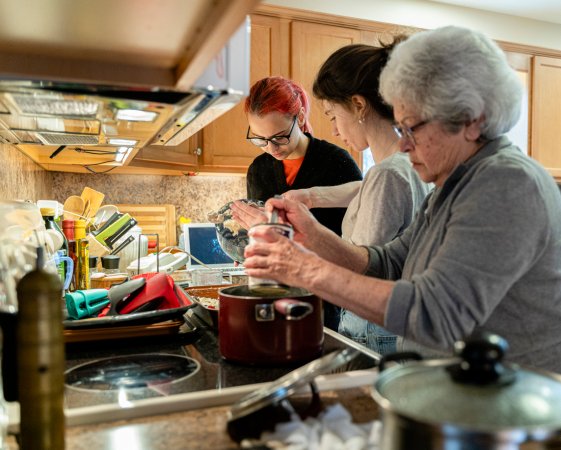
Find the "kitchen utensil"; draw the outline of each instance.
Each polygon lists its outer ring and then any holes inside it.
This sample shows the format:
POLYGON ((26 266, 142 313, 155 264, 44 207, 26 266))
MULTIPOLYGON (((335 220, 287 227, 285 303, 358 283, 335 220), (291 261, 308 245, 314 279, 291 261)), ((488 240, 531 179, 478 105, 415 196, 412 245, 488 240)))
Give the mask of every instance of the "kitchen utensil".
POLYGON ((87 213, 85 210, 85 217, 89 219, 91 217, 95 216, 103 201, 105 195, 104 194, 93 189, 88 187, 84 187, 81 196, 85 205, 88 201, 88 208, 87 213))
POLYGON ((75 320, 93 316, 97 314, 101 310, 111 302, 108 296, 108 290, 104 289, 90 289, 88 290, 79 290, 65 294, 65 300, 68 313, 68 317, 75 320))
POLYGON ((132 235, 130 235, 114 249, 112 250, 110 254, 113 255, 117 254, 118 253, 123 250, 126 246, 135 240, 135 237, 132 235))
POLYGON ((222 289, 219 292, 220 305, 219 320, 219 341, 220 353, 225 359, 243 363, 264 365, 277 364, 290 364, 309 360, 321 354, 323 342, 322 302, 318 297, 302 289, 287 287, 284 293, 275 292, 265 295, 252 292, 246 284, 222 289))
POLYGON ((154 274, 145 274, 137 275, 134 279, 141 277, 146 278, 146 282, 142 289, 132 300, 127 302, 123 307, 118 310, 118 314, 126 314, 134 312, 146 311, 148 307, 154 309, 169 309, 191 304, 184 292, 176 285, 172 278, 163 273, 158 273, 154 274))
POLYGON ((65 220, 69 219, 74 220, 82 218, 82 214, 84 210, 85 205, 84 203, 84 199, 76 195, 72 195, 66 199, 63 205, 63 217, 65 220))
POLYGON ((456 358, 411 362, 385 370, 387 361, 408 359, 406 355, 397 353, 383 358, 380 364, 380 374, 374 385, 373 396, 382 409, 383 432, 381 446, 384 450, 402 450, 414 448, 418 450, 471 449, 507 450, 524 449, 561 449, 561 376, 543 371, 535 371, 501 363, 508 346, 505 340, 495 335, 484 334, 456 344, 456 358), (546 446, 524 445, 539 442, 546 446))
POLYGON ((119 213, 118 208, 114 205, 104 205, 99 208, 95 215, 94 220, 94 227, 98 227, 104 223, 115 213, 119 213))
MULTIPOLYGON (((233 219, 230 207, 233 202, 229 202, 216 211, 208 214, 209 221, 214 223, 219 244, 227 255, 235 261, 241 262, 245 261, 244 250, 249 241, 247 230, 233 219)), ((256 207, 262 207, 264 202, 244 199, 239 200, 256 207)))
POLYGON ((349 348, 332 352, 293 371, 260 389, 244 397, 234 404, 228 413, 228 422, 227 429, 230 436, 234 441, 239 442, 244 439, 258 439, 264 430, 273 430, 277 423, 289 422, 295 410, 291 405, 286 403, 288 398, 310 383, 312 395, 311 401, 302 415, 313 416, 317 415, 321 409, 319 394, 314 383, 314 379, 321 374, 329 373, 336 369, 347 364, 360 354, 359 350, 349 348))
POLYGON ((128 214, 122 214, 116 213, 98 230, 94 231, 91 233, 99 243, 112 249, 113 244, 125 234, 129 230, 136 225, 136 220, 128 214))

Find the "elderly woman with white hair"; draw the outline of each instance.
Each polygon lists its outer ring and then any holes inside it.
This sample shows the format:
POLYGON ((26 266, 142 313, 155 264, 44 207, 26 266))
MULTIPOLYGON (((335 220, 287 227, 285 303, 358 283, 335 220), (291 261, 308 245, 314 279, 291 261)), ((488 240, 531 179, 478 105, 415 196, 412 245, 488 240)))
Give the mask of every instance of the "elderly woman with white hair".
POLYGON ((295 230, 295 240, 291 241, 273 232, 256 229, 251 232, 260 242, 247 246, 245 266, 249 276, 275 279, 286 284, 305 288, 425 348, 450 353, 455 341, 464 339, 475 332, 485 331, 502 335, 510 344, 509 360, 529 366, 561 372, 561 334, 558 330, 561 319, 561 194, 553 179, 542 166, 521 152, 505 135, 519 119, 522 89, 515 72, 509 67, 504 54, 494 42, 477 32, 457 27, 446 27, 415 34, 394 49, 380 79, 380 94, 394 109, 395 129, 401 150, 409 155, 411 163, 423 181, 435 183, 436 189, 427 198, 416 218, 400 237, 383 246, 361 247, 345 242, 317 223, 302 204, 284 199, 269 199, 267 208, 277 207, 295 230))

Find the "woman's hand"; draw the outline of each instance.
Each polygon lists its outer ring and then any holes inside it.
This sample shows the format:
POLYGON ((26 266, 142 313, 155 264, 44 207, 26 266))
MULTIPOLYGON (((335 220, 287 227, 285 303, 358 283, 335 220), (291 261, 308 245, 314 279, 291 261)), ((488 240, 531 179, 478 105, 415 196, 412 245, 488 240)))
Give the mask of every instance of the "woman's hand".
POLYGON ((268 222, 268 217, 264 209, 239 200, 235 200, 230 207, 232 214, 232 216, 243 228, 248 229, 255 225, 268 222))
POLYGON ((270 213, 275 207, 279 212, 280 222, 287 223, 293 226, 294 234, 294 240, 304 245, 308 248, 313 250, 314 243, 312 238, 320 235, 321 229, 325 228, 319 223, 304 204, 300 202, 284 198, 270 198, 265 205, 265 210, 270 213))
POLYGON ((285 192, 282 196, 283 198, 303 203, 307 208, 312 208, 313 204, 312 197, 309 189, 299 189, 297 190, 292 190, 285 192))
POLYGON ((324 261, 314 253, 306 249, 301 245, 281 235, 271 227, 258 227, 248 231, 252 241, 245 249, 244 254, 246 258, 244 262, 245 271, 250 276, 259 278, 272 279, 293 287, 310 288, 313 276, 324 261))

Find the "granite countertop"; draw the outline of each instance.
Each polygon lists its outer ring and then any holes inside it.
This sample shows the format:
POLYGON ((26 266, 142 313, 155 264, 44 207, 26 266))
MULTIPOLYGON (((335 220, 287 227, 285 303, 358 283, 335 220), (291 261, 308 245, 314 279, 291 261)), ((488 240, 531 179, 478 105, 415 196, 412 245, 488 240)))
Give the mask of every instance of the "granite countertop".
MULTIPOLYGON (((93 425, 69 427, 66 433, 66 450, 88 450, 95 449, 118 450, 125 448, 133 450, 203 450, 207 449, 220 450, 232 450, 241 448, 230 439, 226 431, 228 406, 224 406, 148 417, 125 421, 118 421, 93 425)), ((321 397, 325 406, 340 402, 351 413, 356 423, 368 422, 378 418, 378 406, 370 396, 369 388, 363 387, 336 391, 322 392, 321 397)), ((7 450, 14 450, 18 448, 11 436, 7 450)))

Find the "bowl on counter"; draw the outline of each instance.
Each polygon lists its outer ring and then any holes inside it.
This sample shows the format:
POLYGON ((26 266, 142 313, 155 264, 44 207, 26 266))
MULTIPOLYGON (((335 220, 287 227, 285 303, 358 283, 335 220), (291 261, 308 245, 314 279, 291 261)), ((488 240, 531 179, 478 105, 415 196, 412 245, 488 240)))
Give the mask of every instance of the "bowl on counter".
POLYGON ((197 305, 194 309, 193 313, 197 315, 202 321, 216 329, 218 328, 219 295, 219 290, 225 286, 223 285, 216 285, 214 286, 192 286, 183 288, 183 289, 187 296, 193 303, 197 305))
MULTIPOLYGON (((221 247, 226 254, 235 261, 242 262, 245 260, 244 253, 244 248, 248 245, 249 239, 246 229, 241 226, 232 216, 230 207, 233 202, 229 202, 217 211, 208 215, 209 220, 215 224, 216 232, 218 241, 221 247)), ((258 207, 264 207, 264 202, 244 199, 239 200, 258 207)))

